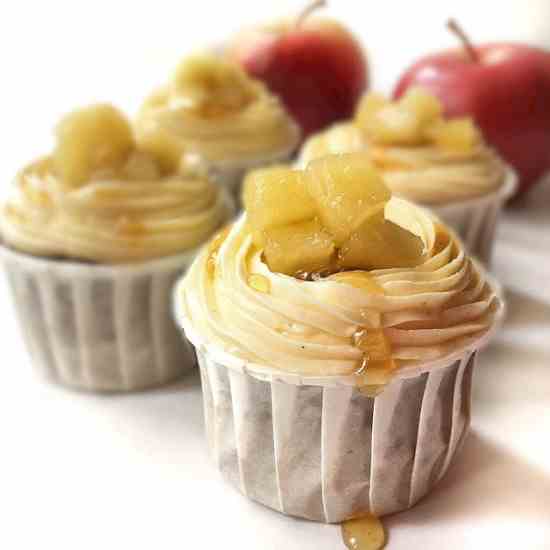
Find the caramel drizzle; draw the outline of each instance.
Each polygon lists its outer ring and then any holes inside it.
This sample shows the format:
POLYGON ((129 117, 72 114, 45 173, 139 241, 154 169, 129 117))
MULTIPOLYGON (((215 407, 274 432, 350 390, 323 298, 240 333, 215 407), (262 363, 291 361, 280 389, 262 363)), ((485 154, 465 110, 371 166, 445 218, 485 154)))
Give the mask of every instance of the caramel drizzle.
MULTIPOLYGON (((364 326, 357 329, 352 338, 352 344, 363 353, 355 374, 359 391, 370 397, 374 397, 379 394, 391 378, 391 374, 397 367, 392 355, 391 343, 382 327, 371 327, 364 326)), ((313 281, 327 279, 344 283, 359 289, 367 291, 373 294, 384 295, 384 290, 366 271, 344 271, 327 273, 327 269, 319 272, 310 273, 304 272, 300 273, 298 279, 313 281)))
POLYGON ((206 265, 207 274, 212 281, 215 278, 217 261, 219 250, 229 234, 231 228, 231 224, 221 230, 213 237, 208 246, 206 265))
POLYGON ((346 521, 342 523, 341 530, 342 539, 346 547, 350 550, 381 550, 386 545, 386 535, 383 525, 379 519, 372 515, 367 515, 363 517, 346 521))

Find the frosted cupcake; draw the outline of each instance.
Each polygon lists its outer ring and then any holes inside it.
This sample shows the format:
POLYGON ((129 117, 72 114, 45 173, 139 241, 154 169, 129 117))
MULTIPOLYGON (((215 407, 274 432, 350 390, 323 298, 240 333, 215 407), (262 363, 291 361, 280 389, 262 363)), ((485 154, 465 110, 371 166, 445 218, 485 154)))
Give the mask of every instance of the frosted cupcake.
POLYGON ((305 171, 274 168, 253 172, 246 180, 244 194, 246 213, 229 230, 219 235, 199 256, 177 288, 175 310, 183 330, 197 350, 202 377, 208 440, 223 475, 249 497, 286 514, 332 523, 371 513, 378 516, 404 510, 423 498, 447 470, 468 429, 470 418, 470 387, 476 352, 485 344, 501 318, 503 306, 497 290, 481 268, 465 254, 461 241, 429 212, 393 196, 363 154, 329 156, 310 164, 305 171))
POLYGON ((297 147, 300 137, 299 129, 276 96, 272 95, 261 82, 251 79, 238 66, 211 55, 201 55, 184 60, 177 69, 170 83, 157 91, 144 103, 138 118, 139 140, 148 143, 170 143, 173 150, 184 154, 196 164, 207 169, 220 183, 230 189, 236 198, 240 198, 240 186, 244 173, 251 168, 288 159, 297 147))
POLYGON ((155 155, 136 146, 132 129, 125 117, 111 105, 97 105, 73 112, 62 120, 57 129, 57 144, 51 154, 28 165, 18 175, 9 197, 0 211, 1 258, 9 277, 22 330, 34 363, 48 377, 70 386, 93 390, 118 391, 139 389, 159 385, 175 378, 193 365, 193 356, 182 343, 171 321, 169 299, 173 283, 193 258, 197 248, 228 220, 232 207, 228 198, 204 176, 185 169, 179 172, 167 170, 155 155))
POLYGON ((504 203, 512 194, 516 184, 515 175, 483 140, 480 132, 469 118, 443 119, 441 105, 437 99, 420 89, 411 89, 399 102, 391 103, 379 94, 369 94, 364 97, 359 107, 354 121, 331 129, 310 139, 304 146, 300 159, 302 165, 325 154, 365 150, 369 158, 383 174, 387 184, 395 194, 431 208, 447 223, 458 232, 471 252, 488 263, 490 259, 498 216, 504 203))

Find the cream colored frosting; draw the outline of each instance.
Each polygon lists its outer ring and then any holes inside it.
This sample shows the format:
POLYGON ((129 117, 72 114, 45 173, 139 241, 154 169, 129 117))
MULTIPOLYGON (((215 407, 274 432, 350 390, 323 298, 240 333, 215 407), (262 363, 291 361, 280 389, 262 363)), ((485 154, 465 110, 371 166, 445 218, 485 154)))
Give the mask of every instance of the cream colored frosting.
POLYGON ((266 369, 308 376, 352 375, 358 371, 364 353, 353 344, 353 336, 361 329, 382 329, 391 343, 393 358, 400 369, 436 362, 476 345, 494 325, 502 307, 499 297, 480 269, 466 256, 459 240, 429 213, 401 199, 393 198, 386 207, 386 217, 419 235, 430 253, 428 259, 417 267, 369 271, 370 278, 384 291, 382 295, 333 280, 304 281, 270 271, 262 258, 262 251, 254 247, 244 216, 235 223, 217 251, 206 250, 197 258, 184 281, 178 306, 196 331, 210 345, 266 369), (250 284, 258 275, 262 285, 250 284))
POLYGON ((494 151, 485 145, 480 145, 469 152, 448 151, 435 146, 403 147, 392 147, 373 145, 368 148, 368 156, 383 175, 386 183, 394 193, 413 201, 428 205, 441 205, 484 196, 498 190, 504 182, 505 167, 494 151))
POLYGON ((9 197, 0 212, 0 232, 4 241, 13 248, 38 256, 61 257, 105 263, 129 263, 167 256, 191 249, 202 243, 228 219, 230 209, 224 194, 204 177, 192 174, 164 176, 154 180, 148 179, 130 180, 114 174, 97 173, 78 188, 67 186, 56 175, 49 157, 30 164, 20 172, 9 197))
POLYGON ((248 104, 237 110, 218 116, 204 116, 199 112, 189 108, 189 102, 184 95, 173 86, 167 86, 154 93, 144 104, 138 116, 137 125, 138 135, 152 134, 159 132, 180 146, 181 150, 208 163, 231 165, 237 165, 261 159, 267 161, 280 158, 291 153, 298 144, 300 132, 297 126, 287 113, 279 99, 273 95, 259 82, 252 82, 251 86, 255 89, 255 98, 248 104))
POLYGON ((353 123, 345 123, 333 127, 310 138, 304 145, 300 154, 298 164, 303 167, 311 160, 331 154, 364 151, 383 175, 385 181, 394 194, 425 205, 441 205, 484 196, 498 190, 504 182, 505 168, 503 163, 492 149, 483 144, 468 152, 451 151, 432 145, 404 147, 370 144, 359 128, 353 123))

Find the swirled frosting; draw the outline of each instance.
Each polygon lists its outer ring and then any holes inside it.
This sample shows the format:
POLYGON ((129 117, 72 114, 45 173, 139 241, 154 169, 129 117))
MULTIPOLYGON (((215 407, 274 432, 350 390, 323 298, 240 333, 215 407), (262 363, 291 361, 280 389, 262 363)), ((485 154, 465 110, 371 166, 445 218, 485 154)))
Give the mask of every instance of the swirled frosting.
POLYGON ((384 180, 393 193, 426 205, 441 205, 484 196, 498 190, 504 182, 505 167, 494 151, 482 144, 471 151, 465 152, 444 150, 435 146, 405 147, 371 145, 367 150, 368 157, 384 176, 384 180))
POLYGON ((446 150, 432 145, 409 147, 371 144, 354 123, 339 124, 312 137, 305 143, 299 156, 298 165, 305 166, 312 160, 332 154, 363 151, 384 177, 385 181, 392 192, 413 201, 428 205, 441 205, 484 196, 498 190, 504 182, 505 168, 503 163, 492 149, 483 144, 468 152, 446 150))
POLYGON ((138 135, 145 139, 152 135, 159 134, 179 147, 181 151, 207 162, 232 166, 261 159, 267 161, 288 155, 296 148, 300 135, 298 127, 287 113, 279 99, 268 91, 263 83, 249 78, 237 67, 213 57, 186 60, 177 72, 172 82, 156 91, 146 100, 139 113, 137 123, 138 135), (187 70, 192 63, 200 64, 198 71, 194 66, 187 70))
POLYGON ((353 338, 362 330, 382 330, 390 343, 397 370, 431 365, 477 345, 493 326, 502 309, 499 297, 478 266, 465 255, 461 242, 429 213, 401 199, 394 198, 386 205, 386 217, 419 235, 429 252, 425 261, 416 267, 374 270, 366 273, 379 291, 373 292, 331 277, 306 281, 270 271, 263 259, 261 250, 254 246, 244 216, 235 223, 227 235, 223 235, 197 258, 184 281, 179 305, 190 323, 208 344, 234 355, 259 368, 268 371, 295 373, 302 376, 332 376, 353 375, 359 371, 364 357, 353 338))
POLYGON ((76 187, 66 184, 57 174, 50 156, 30 164, 20 172, 10 195, 0 212, 0 232, 4 241, 15 249, 39 256, 71 258, 103 263, 129 263, 161 257, 186 251, 200 245, 228 219, 229 208, 223 193, 204 177, 194 174, 176 174, 152 177, 128 178, 114 171, 98 172, 93 174, 82 184, 76 187))

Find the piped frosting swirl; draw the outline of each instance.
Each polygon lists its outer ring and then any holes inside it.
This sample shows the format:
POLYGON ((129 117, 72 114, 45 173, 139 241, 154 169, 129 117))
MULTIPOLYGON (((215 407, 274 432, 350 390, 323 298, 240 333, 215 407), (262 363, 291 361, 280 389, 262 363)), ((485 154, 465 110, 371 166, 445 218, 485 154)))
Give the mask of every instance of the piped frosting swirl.
POLYGON ((466 255, 458 238, 429 213, 401 199, 393 198, 386 207, 386 216, 412 230, 422 238, 428 251, 426 260, 416 267, 373 270, 365 273, 378 290, 374 292, 331 277, 307 281, 270 271, 263 258, 262 250, 255 246, 244 216, 208 250, 202 253, 188 272, 178 306, 192 325, 210 345, 236 356, 268 373, 284 372, 313 377, 349 376, 361 372, 364 353, 356 344, 356 336, 361 330, 383 331, 390 344, 397 371, 433 365, 467 348, 475 348, 494 326, 502 311, 502 305, 497 292, 479 267, 466 255))
POLYGON ((104 263, 127 263, 147 260, 183 252, 198 246, 212 235, 229 217, 230 208, 223 193, 205 177, 195 174, 175 174, 134 180, 113 172, 96 173, 78 187, 68 186, 56 174, 51 158, 47 157, 32 163, 19 173, 7 201, 0 212, 0 232, 6 244, 20 251, 39 256, 69 258, 104 263))
POLYGON ((267 162, 292 152, 298 144, 300 132, 297 126, 287 113, 279 99, 268 91, 264 84, 246 76, 240 68, 213 56, 200 56, 185 60, 178 68, 171 82, 154 93, 146 100, 139 114, 137 124, 139 139, 150 140, 153 135, 160 134, 165 141, 170 141, 183 152, 209 163, 224 164, 229 166, 261 159, 267 162))

